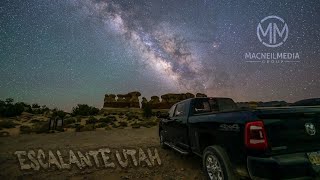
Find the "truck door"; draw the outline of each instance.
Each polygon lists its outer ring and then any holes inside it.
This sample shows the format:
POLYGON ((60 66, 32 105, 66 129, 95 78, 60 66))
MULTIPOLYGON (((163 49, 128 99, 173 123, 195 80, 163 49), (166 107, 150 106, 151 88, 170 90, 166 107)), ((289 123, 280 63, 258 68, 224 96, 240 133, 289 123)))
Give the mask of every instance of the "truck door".
POLYGON ((173 119, 172 125, 175 132, 174 133, 173 143, 177 146, 183 149, 187 149, 189 148, 188 133, 187 120, 188 116, 187 111, 188 113, 187 106, 187 102, 182 102, 178 104, 176 108, 172 119, 173 119))
POLYGON ((175 130, 173 129, 174 119, 173 121, 173 116, 175 111, 176 105, 173 105, 169 111, 169 116, 165 119, 162 120, 163 124, 162 124, 164 132, 164 139, 169 142, 173 142, 173 138, 175 135, 175 130))

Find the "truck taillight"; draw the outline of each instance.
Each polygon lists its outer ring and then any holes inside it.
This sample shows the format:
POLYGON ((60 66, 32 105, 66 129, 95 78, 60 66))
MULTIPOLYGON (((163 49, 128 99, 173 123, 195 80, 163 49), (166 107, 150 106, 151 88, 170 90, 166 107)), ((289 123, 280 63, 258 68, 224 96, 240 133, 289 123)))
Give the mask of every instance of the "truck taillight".
POLYGON ((263 122, 261 121, 256 121, 252 122, 248 122, 245 127, 245 144, 247 148, 254 149, 264 150, 267 149, 268 145, 266 134, 263 122))

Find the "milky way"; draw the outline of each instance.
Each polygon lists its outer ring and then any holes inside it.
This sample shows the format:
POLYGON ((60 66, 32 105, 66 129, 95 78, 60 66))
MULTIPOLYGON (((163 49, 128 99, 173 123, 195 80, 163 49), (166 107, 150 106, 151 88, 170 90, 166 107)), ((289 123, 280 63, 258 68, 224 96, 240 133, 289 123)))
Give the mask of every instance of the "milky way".
POLYGON ((0 61, 0 99, 11 97, 18 101, 43 104, 68 110, 79 103, 85 103, 102 108, 104 93, 126 93, 132 91, 139 91, 148 98, 166 93, 202 92, 212 96, 221 96, 230 97, 238 101, 259 101, 282 100, 292 102, 302 99, 320 96, 320 22, 320 4, 318 0, 285 1, 269 1, 257 0, 253 2, 240 1, 186 0, 41 0, 3 0, 0 4, 0 61), (280 16, 289 27, 289 35, 284 44, 279 47, 270 49, 261 43, 256 34, 257 26, 262 19, 270 15, 280 16), (247 63, 244 54, 248 52, 255 53, 263 52, 276 53, 300 53, 299 63, 268 64, 247 63))
POLYGON ((179 32, 170 31, 171 27, 171 24, 167 23, 154 24, 147 21, 149 19, 143 18, 138 20, 134 19, 145 9, 133 6, 125 10, 115 1, 102 1, 98 2, 94 1, 84 1, 80 4, 88 14, 100 19, 105 23, 106 28, 110 28, 116 33, 120 34, 127 40, 131 47, 135 48, 141 57, 140 62, 146 64, 169 81, 174 82, 178 85, 180 89, 203 92, 205 90, 207 79, 203 74, 204 68, 199 59, 188 47, 188 45, 185 39, 177 34, 179 32), (144 28, 150 26, 153 28, 144 28))

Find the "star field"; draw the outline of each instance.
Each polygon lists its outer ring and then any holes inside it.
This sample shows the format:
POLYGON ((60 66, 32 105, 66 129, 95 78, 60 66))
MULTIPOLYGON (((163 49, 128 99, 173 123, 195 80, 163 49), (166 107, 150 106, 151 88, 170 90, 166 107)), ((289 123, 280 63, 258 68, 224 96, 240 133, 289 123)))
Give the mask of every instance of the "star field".
POLYGON ((170 92, 202 92, 212 96, 223 96, 233 98, 237 101, 260 101, 283 100, 291 102, 306 98, 320 97, 320 2, 315 0, 287 1, 226 1, 204 0, 195 1, 187 0, 73 0, 41 1, 3 0, 0 4, 0 62, 0 99, 11 97, 17 101, 34 102, 68 110, 79 103, 85 103, 102 108, 104 93, 125 93, 136 90, 141 92, 143 96, 159 95, 170 92), (261 44, 256 36, 256 28, 261 19, 274 14, 284 19, 290 29, 287 41, 280 47, 271 49, 261 44), (245 52, 296 52, 300 54, 300 62, 276 64, 248 63, 244 58, 245 52))

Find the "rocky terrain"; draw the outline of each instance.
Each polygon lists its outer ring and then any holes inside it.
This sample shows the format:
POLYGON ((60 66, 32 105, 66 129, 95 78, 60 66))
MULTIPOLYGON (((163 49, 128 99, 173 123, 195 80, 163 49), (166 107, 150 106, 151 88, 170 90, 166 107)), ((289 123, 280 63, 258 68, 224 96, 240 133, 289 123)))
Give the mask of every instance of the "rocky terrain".
MULTIPOLYGON (((29 105, 22 102, 13 103, 13 99, 9 98, 4 101, 0 101, 0 164, 2 171, 0 171, 0 179, 99 179, 103 178, 114 179, 205 179, 201 170, 201 159, 194 156, 183 156, 171 150, 166 150, 160 149, 158 140, 157 129, 159 120, 156 115, 166 112, 174 103, 188 98, 199 97, 206 97, 206 95, 198 93, 195 95, 190 93, 182 94, 166 94, 161 96, 161 100, 158 96, 152 96, 149 101, 143 97, 139 100, 141 93, 137 92, 133 92, 126 94, 106 94, 104 100, 104 107, 100 109, 83 104, 79 104, 69 113, 56 109, 50 109, 45 106, 40 106, 36 104, 29 105), (16 152, 26 151, 38 152, 40 150, 47 154, 51 152, 60 152, 55 155, 61 159, 61 156, 68 157, 68 152, 72 151, 77 152, 90 152, 95 150, 100 152, 101 148, 105 148, 114 152, 123 152, 124 154, 118 156, 114 154, 110 155, 110 159, 114 160, 124 155, 130 149, 141 150, 149 153, 148 149, 156 149, 161 160, 161 164, 150 167, 148 163, 144 164, 135 165, 134 160, 130 161, 129 166, 124 168, 118 165, 114 168, 105 168, 96 166, 92 166, 80 169, 79 166, 71 166, 71 169, 59 169, 59 166, 54 166, 38 170, 23 170, 16 152), (62 155, 58 156, 61 151, 62 155)), ((270 102, 241 102, 237 103, 239 107, 250 108, 264 106, 287 106, 288 103, 281 101, 272 101, 270 102)), ((35 167, 34 162, 30 159, 30 167, 35 167)), ((33 153, 24 156, 37 156, 33 153)), ((139 152, 138 158, 143 157, 139 152)))
MULTIPOLYGON (((0 179, 167 179, 205 179, 201 170, 201 159, 194 156, 183 156, 171 150, 164 150, 159 147, 157 132, 157 127, 148 128, 142 127, 138 129, 117 129, 105 130, 99 129, 95 131, 77 132, 67 131, 58 133, 32 134, 26 134, 0 138, 0 169, 0 179), (66 154, 71 150, 74 151, 79 150, 83 152, 100 149, 98 148, 107 148, 120 150, 130 148, 137 149, 141 148, 145 151, 150 148, 157 149, 162 164, 149 167, 145 164, 134 166, 130 160, 129 167, 123 168, 118 165, 114 168, 95 167, 97 166, 80 169, 73 165, 71 169, 59 169, 54 167, 46 169, 34 170, 21 170, 17 156, 13 153, 17 151, 26 151, 42 149, 47 154, 49 150, 55 151, 59 150, 67 163, 69 159, 66 154)), ((32 163, 26 159, 25 164, 32 163)), ((111 155, 111 159, 115 159, 114 155, 111 155)))
POLYGON ((63 125, 61 124, 57 127, 49 130, 49 121, 53 118, 51 114, 34 114, 23 112, 20 116, 4 118, 0 118, 0 136, 16 136, 20 134, 30 134, 37 133, 35 134, 46 133, 55 133, 67 131, 74 132, 91 131, 100 130, 107 131, 113 129, 137 129, 142 127, 149 128, 158 125, 158 119, 154 116, 147 118, 143 117, 143 115, 140 109, 136 110, 134 109, 130 110, 126 109, 118 109, 111 112, 107 110, 93 116, 72 116, 68 113, 63 119, 63 125))

